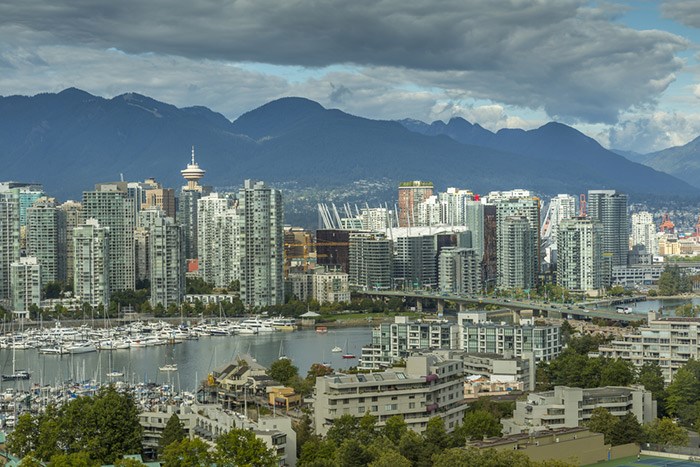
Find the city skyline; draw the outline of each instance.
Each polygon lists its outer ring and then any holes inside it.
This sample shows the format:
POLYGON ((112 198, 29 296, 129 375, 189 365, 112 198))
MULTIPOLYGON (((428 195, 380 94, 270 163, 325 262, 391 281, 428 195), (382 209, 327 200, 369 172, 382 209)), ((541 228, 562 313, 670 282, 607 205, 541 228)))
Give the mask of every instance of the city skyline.
POLYGON ((460 116, 494 131, 504 127, 535 128, 553 119, 572 125, 609 147, 645 152, 686 143, 700 134, 700 114, 694 108, 699 95, 696 49, 700 43, 700 6, 691 1, 669 0, 658 2, 623 0, 602 3, 579 1, 457 2, 435 6, 426 2, 403 4, 387 1, 361 7, 329 1, 321 6, 303 2, 281 6, 273 2, 211 6, 169 1, 166 9, 157 2, 111 5, 46 4, 41 1, 0 6, 0 70, 0 95, 32 95, 75 86, 106 98, 126 92, 138 92, 182 106, 205 105, 232 119, 253 108, 283 96, 303 96, 357 115, 381 119, 416 118, 427 122, 460 116), (158 28, 153 28, 151 18, 158 18, 158 28))

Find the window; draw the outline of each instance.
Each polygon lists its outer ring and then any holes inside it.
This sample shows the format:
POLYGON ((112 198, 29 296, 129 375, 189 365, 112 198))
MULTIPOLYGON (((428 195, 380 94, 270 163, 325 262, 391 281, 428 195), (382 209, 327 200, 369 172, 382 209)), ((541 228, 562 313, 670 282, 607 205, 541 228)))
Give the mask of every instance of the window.
POLYGON ((415 402, 410 402, 409 405, 409 409, 415 409, 415 402))
POLYGON ((358 409, 358 413, 360 414, 364 414, 365 412, 365 406, 359 406, 358 409))
POLYGON ((372 407, 371 405, 370 411, 373 412, 377 412, 378 410, 378 406, 374 405, 372 407))
POLYGON ((398 405, 396 404, 386 404, 385 407, 385 411, 394 411, 398 409, 398 405))

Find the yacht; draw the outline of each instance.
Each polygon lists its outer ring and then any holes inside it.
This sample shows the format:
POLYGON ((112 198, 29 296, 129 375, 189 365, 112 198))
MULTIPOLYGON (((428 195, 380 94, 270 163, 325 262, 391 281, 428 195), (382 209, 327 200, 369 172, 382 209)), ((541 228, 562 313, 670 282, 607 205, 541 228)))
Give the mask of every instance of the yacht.
POLYGON ((96 352, 97 350, 96 346, 92 342, 87 341, 83 342, 77 342, 67 345, 66 348, 67 352, 71 354, 81 354, 85 353, 96 352))

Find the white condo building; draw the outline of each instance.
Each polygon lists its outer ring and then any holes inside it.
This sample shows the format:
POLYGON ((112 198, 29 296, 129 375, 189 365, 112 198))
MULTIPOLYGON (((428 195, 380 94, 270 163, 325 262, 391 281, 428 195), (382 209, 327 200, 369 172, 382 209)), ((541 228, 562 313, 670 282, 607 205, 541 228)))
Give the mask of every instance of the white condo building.
POLYGON ((32 304, 40 306, 42 284, 41 271, 42 267, 36 257, 21 257, 18 262, 11 263, 12 308, 12 312, 23 314, 24 317, 32 304))
POLYGON ((108 228, 101 227, 96 219, 87 219, 84 225, 75 228, 73 233, 74 249, 74 295, 82 301, 94 306, 107 306, 109 302, 110 290, 109 266, 110 262, 110 232, 108 228))
POLYGON ((631 234, 630 243, 632 247, 639 245, 643 245, 647 253, 654 255, 659 254, 659 247, 656 227, 653 221, 653 217, 651 213, 644 211, 632 214, 631 219, 631 234))
POLYGON ((603 226, 601 222, 587 217, 578 217, 570 219, 564 219, 559 226, 557 236, 558 251, 557 266, 557 284, 568 290, 586 292, 600 291, 603 286, 603 226))

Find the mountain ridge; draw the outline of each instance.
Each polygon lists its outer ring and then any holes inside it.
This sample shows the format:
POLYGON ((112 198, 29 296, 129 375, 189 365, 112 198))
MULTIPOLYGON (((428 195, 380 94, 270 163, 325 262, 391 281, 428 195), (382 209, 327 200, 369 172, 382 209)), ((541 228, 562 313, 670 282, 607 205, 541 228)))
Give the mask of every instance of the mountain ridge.
POLYGON ((272 183, 295 181, 302 186, 327 188, 358 180, 384 180, 389 184, 416 179, 432 180, 440 190, 448 186, 461 186, 480 192, 521 187, 545 194, 576 193, 595 188, 614 188, 631 193, 699 196, 700 189, 612 153, 571 127, 554 122, 532 131, 503 130, 494 133, 458 117, 429 130, 434 134, 424 134, 429 125, 414 120, 410 129, 405 121, 374 120, 323 107, 310 99, 287 96, 246 112, 231 123, 224 115, 202 106, 179 107, 136 93, 125 93, 108 99, 72 87, 58 93, 0 97, 0 161, 5 179, 28 180, 44 183, 48 193, 61 197, 79 198, 81 191, 91 189, 95 183, 118 179, 121 173, 130 181, 154 177, 166 186, 182 186, 180 171, 189 161, 190 146, 195 145, 198 162, 207 172, 202 183, 220 187, 235 187, 247 178, 262 179, 272 183))

